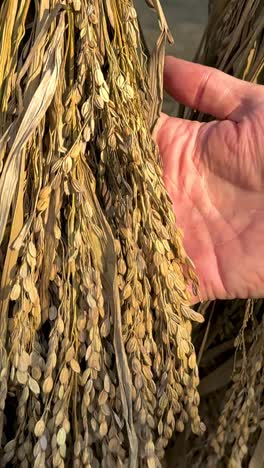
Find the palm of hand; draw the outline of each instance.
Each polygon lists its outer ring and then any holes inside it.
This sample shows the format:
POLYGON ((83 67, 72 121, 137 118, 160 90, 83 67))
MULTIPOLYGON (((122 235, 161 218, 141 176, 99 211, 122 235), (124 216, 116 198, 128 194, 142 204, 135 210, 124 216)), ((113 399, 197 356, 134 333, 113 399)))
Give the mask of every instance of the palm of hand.
MULTIPOLYGON (((186 104, 210 113, 223 120, 203 124, 162 116, 156 132, 156 137, 163 160, 164 183, 173 202, 178 224, 184 229, 184 243, 187 253, 195 263, 201 287, 201 295, 203 299, 246 297, 261 297, 264 293, 264 162, 264 124, 262 118, 264 111, 264 92, 261 87, 246 84, 215 71, 198 66, 177 61, 177 66, 188 67, 196 68, 196 80, 199 84, 200 71, 200 92, 188 93, 188 99, 182 89, 175 90, 170 82, 171 78, 169 74, 165 80, 169 91, 186 104), (218 100, 210 101, 210 82, 220 88, 222 79, 225 91, 218 100)), ((188 75, 185 82, 188 89, 188 75)), ((174 66, 174 59, 169 59, 174 66)))

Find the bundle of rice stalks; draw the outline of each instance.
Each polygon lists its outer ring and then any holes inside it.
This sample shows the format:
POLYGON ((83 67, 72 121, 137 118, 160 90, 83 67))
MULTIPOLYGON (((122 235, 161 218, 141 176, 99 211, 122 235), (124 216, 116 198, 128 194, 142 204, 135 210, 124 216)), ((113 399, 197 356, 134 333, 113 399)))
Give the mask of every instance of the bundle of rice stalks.
POLYGON ((162 105, 162 75, 166 40, 171 38, 159 0, 148 0, 148 5, 156 10, 161 31, 154 52, 147 58, 143 50, 136 12, 132 0, 3 0, 0 12, 0 259, 1 268, 0 321, 0 414, 1 466, 41 467, 56 466, 114 467, 159 466, 165 449, 175 430, 182 431, 189 420, 195 434, 205 430, 198 414, 199 395, 197 389, 199 382, 194 346, 191 341, 191 321, 203 321, 203 316, 190 308, 190 287, 197 293, 197 280, 190 261, 183 249, 181 232, 176 229, 172 206, 162 183, 160 158, 150 135, 162 105))
MULTIPOLYGON (((195 329, 193 339, 199 355, 199 367, 201 378, 199 389, 201 397, 201 414, 207 426, 207 432, 201 439, 195 439, 186 432, 184 439, 178 439, 172 451, 174 456, 180 445, 184 445, 184 454, 178 461, 177 466, 205 467, 234 468, 246 467, 253 468, 263 468, 264 450, 264 338, 263 301, 242 301, 219 302, 207 305, 209 322, 195 329)), ((211 4, 209 22, 200 48, 196 57, 197 61, 220 69, 239 78, 263 84, 264 50, 264 4, 259 0, 234 0, 230 1, 214 0, 211 4)), ((184 108, 182 113, 190 118, 204 120, 212 118, 184 108)), ((174 463, 168 465, 175 467, 175 457, 174 463)))

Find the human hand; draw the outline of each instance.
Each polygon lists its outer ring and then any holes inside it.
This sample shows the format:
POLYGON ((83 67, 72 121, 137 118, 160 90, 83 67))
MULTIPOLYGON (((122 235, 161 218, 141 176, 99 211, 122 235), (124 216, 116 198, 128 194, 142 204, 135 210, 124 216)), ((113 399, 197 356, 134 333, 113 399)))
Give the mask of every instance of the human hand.
POLYGON ((256 298, 264 296, 264 87, 239 80, 229 76, 215 69, 183 61, 172 57, 167 57, 165 67, 165 87, 170 95, 183 104, 213 116, 218 120, 208 123, 189 121, 162 115, 155 129, 154 136, 159 147, 163 162, 164 183, 173 203, 178 225, 183 228, 185 250, 195 264, 200 284, 202 300, 242 298, 256 298))

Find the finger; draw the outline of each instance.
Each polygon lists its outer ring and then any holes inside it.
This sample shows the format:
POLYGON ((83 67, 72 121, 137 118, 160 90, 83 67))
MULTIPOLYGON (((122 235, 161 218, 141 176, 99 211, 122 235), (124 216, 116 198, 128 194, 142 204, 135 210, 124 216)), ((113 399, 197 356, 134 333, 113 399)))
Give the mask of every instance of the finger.
POLYGON ((158 136, 160 132, 160 130, 164 125, 166 121, 170 118, 167 114, 163 113, 162 112, 154 128, 153 133, 152 135, 154 140, 158 143, 158 136))
POLYGON ((193 63, 172 57, 167 57, 165 62, 164 79, 165 88, 170 95, 182 104, 192 108, 211 115, 219 119, 230 119, 235 121, 239 121, 243 114, 244 107, 247 101, 252 98, 252 90, 257 88, 253 85, 230 76, 216 69, 193 63))
POLYGON ((162 113, 153 131, 153 137, 159 148, 164 164, 168 165, 173 167, 175 163, 174 159, 177 158, 177 152, 170 151, 172 146, 177 141, 178 147, 186 147, 186 145, 194 145, 201 127, 206 124, 196 121, 192 121, 175 117, 171 117, 164 113, 162 113))

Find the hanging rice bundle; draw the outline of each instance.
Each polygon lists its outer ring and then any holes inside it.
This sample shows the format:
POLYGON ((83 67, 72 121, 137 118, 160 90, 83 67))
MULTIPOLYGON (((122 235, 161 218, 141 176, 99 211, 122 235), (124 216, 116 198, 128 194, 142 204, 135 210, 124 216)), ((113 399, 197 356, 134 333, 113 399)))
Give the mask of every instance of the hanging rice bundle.
POLYGON ((199 395, 197 389, 199 382, 195 351, 191 339, 191 321, 203 321, 203 316, 190 308, 190 288, 197 294, 197 280, 190 261, 183 249, 181 232, 176 229, 172 206, 162 183, 160 158, 151 137, 162 103, 162 80, 165 42, 171 38, 159 0, 148 0, 149 5, 156 10, 161 30, 153 53, 147 58, 132 0, 20 0, 3 0, 0 12, 0 342, 0 414, 1 466, 29 467, 64 466, 86 467, 159 466, 168 442, 175 431, 182 431, 189 420, 194 433, 200 434, 205 428, 198 415, 199 395))
MULTIPOLYGON (((263 468, 264 450, 264 337, 263 300, 236 300, 206 304, 208 322, 194 329, 193 341, 199 354, 199 367, 201 378, 199 389, 201 400, 200 412, 207 426, 207 431, 202 438, 194 438, 187 432, 184 439, 176 437, 176 442, 168 458, 168 467, 182 466, 185 462, 187 467, 252 468, 263 468), (184 453, 178 457, 181 445, 184 445, 184 453)), ((210 19, 201 46, 196 57, 197 61, 220 69, 239 78, 264 85, 263 69, 264 65, 264 4, 259 0, 212 0, 210 4, 210 19)), ((212 118, 193 111, 182 109, 182 114, 194 119, 204 120, 212 118)))

